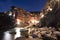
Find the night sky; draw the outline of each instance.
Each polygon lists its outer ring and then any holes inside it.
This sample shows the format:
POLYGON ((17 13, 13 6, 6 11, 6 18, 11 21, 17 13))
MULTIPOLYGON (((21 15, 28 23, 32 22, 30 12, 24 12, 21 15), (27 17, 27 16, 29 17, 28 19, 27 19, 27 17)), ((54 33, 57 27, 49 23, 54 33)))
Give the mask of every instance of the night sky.
POLYGON ((11 6, 17 6, 17 7, 25 9, 29 11, 39 11, 43 9, 47 1, 48 0, 0 0, 0 12, 7 11, 9 10, 11 6))

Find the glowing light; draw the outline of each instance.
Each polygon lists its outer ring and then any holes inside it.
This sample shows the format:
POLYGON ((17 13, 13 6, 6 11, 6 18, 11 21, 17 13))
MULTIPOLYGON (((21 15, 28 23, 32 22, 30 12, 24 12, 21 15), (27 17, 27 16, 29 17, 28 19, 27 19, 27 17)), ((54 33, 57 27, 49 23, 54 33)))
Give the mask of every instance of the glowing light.
POLYGON ((15 37, 14 35, 14 39, 15 39, 21 36, 20 29, 21 28, 15 28, 16 32, 15 37))
POLYGON ((17 19, 17 24, 20 24, 21 20, 17 19))
POLYGON ((42 14, 41 17, 42 18, 45 16, 42 14))
POLYGON ((11 13, 10 11, 9 16, 12 16, 12 12, 11 13))
POLYGON ((8 31, 4 33, 4 37, 3 40, 12 40, 12 35, 8 33, 10 32, 8 31))
POLYGON ((49 11, 49 10, 52 11, 52 8, 50 8, 46 10, 49 11))
POLYGON ((15 17, 15 14, 13 14, 13 17, 15 17))
POLYGON ((16 35, 15 33, 14 39, 15 39, 22 36, 20 30, 25 28, 20 28, 16 27, 15 29, 16 31, 16 35))
POLYGON ((31 21, 32 24, 36 24, 40 22, 36 20, 31 20, 31 21))
POLYGON ((44 16, 44 14, 42 13, 40 13, 40 18, 43 18, 44 16))
POLYGON ((52 11, 52 8, 50 8, 50 11, 52 11))
POLYGON ((52 11, 52 9, 49 5, 47 11, 50 11, 48 10, 52 11))
POLYGON ((35 20, 31 20, 32 24, 36 23, 35 22, 35 20))
POLYGON ((13 9, 18 9, 16 7, 13 9))

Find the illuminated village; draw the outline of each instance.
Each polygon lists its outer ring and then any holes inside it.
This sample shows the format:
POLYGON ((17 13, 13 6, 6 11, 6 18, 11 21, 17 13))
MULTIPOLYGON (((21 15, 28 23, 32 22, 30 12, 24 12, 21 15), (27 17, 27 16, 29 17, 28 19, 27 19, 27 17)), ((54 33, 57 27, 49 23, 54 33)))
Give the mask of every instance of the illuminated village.
MULTIPOLYGON (((10 36, 11 39, 7 39, 6 36, 2 39, 7 40, 60 40, 60 4, 59 6, 60 2, 59 4, 60 0, 48 0, 44 8, 44 9, 39 12, 35 11, 36 12, 30 12, 21 8, 13 6, 12 5, 11 10, 3 12, 3 15, 7 15, 11 18, 13 18, 10 20, 13 20, 11 24, 12 25, 15 27, 12 29, 7 30, 5 33, 6 35, 11 35, 11 38, 10 36), (11 34, 8 34, 9 32, 11 34), (7 33, 7 34, 6 34, 6 33, 7 33)), ((8 38, 10 37, 8 36, 7 36, 8 38)), ((9 28, 8 26, 7 28, 9 28)))

